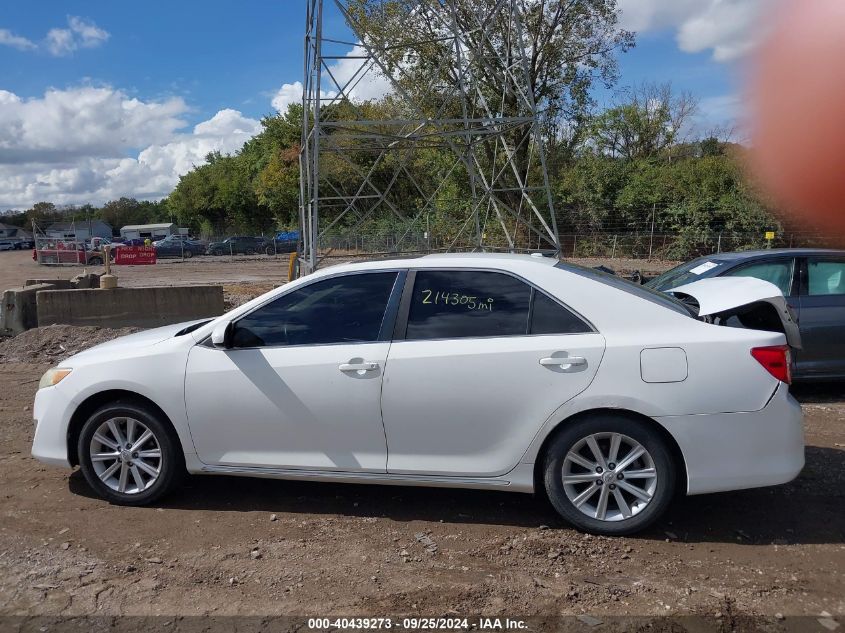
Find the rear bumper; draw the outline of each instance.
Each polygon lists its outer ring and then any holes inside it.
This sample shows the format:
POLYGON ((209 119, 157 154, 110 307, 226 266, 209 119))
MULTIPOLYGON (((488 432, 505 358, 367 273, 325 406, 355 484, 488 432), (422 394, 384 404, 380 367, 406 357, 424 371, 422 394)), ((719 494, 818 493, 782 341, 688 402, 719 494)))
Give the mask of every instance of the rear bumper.
POLYGON ((803 416, 799 403, 789 394, 787 385, 781 383, 768 404, 761 410, 752 412, 658 417, 657 421, 665 427, 678 443, 686 462, 687 494, 691 495, 781 484, 792 480, 799 474, 804 464, 803 416))

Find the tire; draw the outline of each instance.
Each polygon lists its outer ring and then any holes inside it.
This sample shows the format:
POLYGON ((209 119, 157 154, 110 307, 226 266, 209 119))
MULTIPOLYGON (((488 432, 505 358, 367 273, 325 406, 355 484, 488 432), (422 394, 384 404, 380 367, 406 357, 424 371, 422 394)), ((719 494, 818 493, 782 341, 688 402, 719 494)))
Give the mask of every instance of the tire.
POLYGON ((117 505, 138 506, 150 504, 176 487, 185 473, 184 456, 178 439, 172 428, 147 406, 129 401, 119 401, 105 405, 92 414, 82 428, 77 446, 80 466, 86 481, 100 497, 117 505), (136 448, 141 450, 122 450, 119 457, 94 460, 91 453, 99 455, 116 454, 112 425, 116 426, 121 438, 127 441, 130 429, 129 425, 133 420, 134 426, 132 433, 136 442, 149 430, 152 435, 136 448), (97 438, 112 442, 112 446, 101 442, 97 438), (136 472, 143 486, 139 485, 136 472), (157 446, 159 457, 155 457, 157 446))
POLYGON ((245 255, 253 255, 255 254, 255 250, 252 248, 246 248, 244 252, 245 255))
POLYGON ((264 248, 265 255, 271 256, 275 255, 275 250, 273 246, 269 245, 264 248))
POLYGON ((611 414, 599 414, 565 424, 544 452, 543 476, 546 493, 553 506, 564 519, 581 531, 602 535, 627 535, 643 530, 664 514, 674 496, 677 478, 677 469, 669 449, 661 435, 647 424, 627 417, 611 414), (625 463, 630 455, 641 448, 646 452, 629 464, 625 463), (613 444, 618 441, 616 462, 610 461, 613 444), (595 456, 591 443, 600 450, 604 465, 595 456), (606 500, 604 519, 600 518, 602 498, 606 500), (642 497, 631 493, 634 488, 642 497), (564 476, 570 479, 564 484, 564 476))
POLYGON ((211 255, 216 256, 222 256, 223 254, 222 250, 218 250, 216 249, 211 251, 211 255))
POLYGON ((187 259, 188 259, 192 258, 194 254, 193 251, 189 250, 185 250, 184 253, 184 258, 187 259))
POLYGON ((89 259, 89 265, 96 266, 102 265, 103 263, 103 259, 99 257, 93 257, 89 259))

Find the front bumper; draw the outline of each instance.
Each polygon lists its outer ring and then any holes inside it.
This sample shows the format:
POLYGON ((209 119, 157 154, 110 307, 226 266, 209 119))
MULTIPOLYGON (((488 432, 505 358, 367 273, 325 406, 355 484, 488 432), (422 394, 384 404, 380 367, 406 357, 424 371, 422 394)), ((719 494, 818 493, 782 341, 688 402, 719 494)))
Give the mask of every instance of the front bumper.
POLYGON ((37 392, 33 408, 33 415, 36 426, 32 449, 32 455, 38 460, 47 464, 71 468, 67 450, 68 430, 71 417, 75 409, 75 405, 71 398, 64 392, 60 384, 55 386, 41 389, 37 392))
POLYGON ((787 385, 781 383, 768 404, 762 409, 755 412, 670 416, 658 417, 657 421, 665 427, 678 443, 685 459, 687 479, 687 494, 691 495, 774 485, 789 482, 799 474, 804 465, 803 415, 799 403, 789 394, 787 385))

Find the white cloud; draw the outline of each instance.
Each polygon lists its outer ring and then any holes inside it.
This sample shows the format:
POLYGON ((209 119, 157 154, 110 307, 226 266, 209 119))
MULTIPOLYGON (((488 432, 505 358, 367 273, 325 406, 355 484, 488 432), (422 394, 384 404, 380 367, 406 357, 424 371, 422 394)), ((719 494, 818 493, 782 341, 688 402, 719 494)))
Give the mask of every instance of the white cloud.
POLYGON ((33 50, 37 49, 37 45, 25 37, 19 36, 6 29, 0 29, 0 45, 8 46, 23 51, 33 50))
POLYGON ((365 60, 359 58, 367 55, 367 50, 358 44, 348 52, 344 58, 338 59, 329 65, 330 72, 323 72, 323 84, 336 92, 340 92, 341 88, 353 101, 361 101, 379 99, 392 91, 391 82, 379 71, 378 67, 372 67, 368 64, 365 73, 362 69, 362 64, 365 60))
POLYGON ((303 94, 303 84, 298 81, 291 83, 286 83, 282 85, 273 97, 271 101, 272 106, 279 112, 285 112, 290 104, 301 102, 303 94))
POLYGON ((108 32, 100 28, 92 21, 88 21, 77 16, 68 16, 68 23, 70 28, 78 37, 79 45, 84 48, 91 48, 96 47, 108 40, 110 36, 108 32))
POLYGON ((64 56, 73 52, 77 47, 72 30, 66 29, 54 28, 48 32, 45 40, 45 44, 49 52, 55 56, 64 56))
MULTIPOLYGON (((274 95, 271 101, 272 106, 279 112, 284 113, 290 104, 301 103, 303 95, 303 84, 297 80, 296 82, 283 84, 274 95)), ((331 99, 338 93, 331 91, 327 91, 321 90, 320 94, 323 99, 331 99)))
POLYGON ((101 45, 110 38, 110 33, 99 27, 92 21, 76 16, 68 16, 67 20, 68 28, 54 28, 49 30, 44 41, 44 45, 51 55, 58 56, 70 55, 79 48, 94 48, 101 45))
POLYGON ((180 97, 158 102, 145 102, 108 87, 82 87, 65 90, 48 90, 42 98, 25 100, 8 91, 0 90, 0 208, 25 208, 40 200, 48 200, 58 204, 99 203, 118 197, 159 198, 168 194, 178 181, 178 176, 203 163, 209 152, 233 153, 261 129, 260 123, 235 110, 225 109, 185 132, 188 107, 180 97))
POLYGON ((724 62, 731 61, 741 57, 752 50, 760 40, 764 32, 763 10, 765 5, 764 0, 620 0, 621 24, 624 28, 640 32, 654 31, 669 28, 674 29, 679 48, 684 52, 695 53, 711 50, 714 61, 724 62))
MULTIPOLYGON (((392 91, 391 83, 377 68, 371 68, 368 62, 366 71, 361 67, 366 51, 361 45, 355 45, 345 56, 330 63, 328 70, 324 70, 321 77, 321 96, 325 99, 332 99, 342 91, 351 99, 356 102, 379 99, 392 91)), ((286 83, 281 86, 272 98, 272 105, 278 112, 284 112, 291 103, 301 103, 303 92, 303 84, 297 81, 293 83, 286 83)))

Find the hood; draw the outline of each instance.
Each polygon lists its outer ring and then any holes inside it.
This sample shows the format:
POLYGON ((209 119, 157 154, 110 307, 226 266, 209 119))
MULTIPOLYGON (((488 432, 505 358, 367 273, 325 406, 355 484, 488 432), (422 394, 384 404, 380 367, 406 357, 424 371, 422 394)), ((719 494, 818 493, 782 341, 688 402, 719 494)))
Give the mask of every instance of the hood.
POLYGON ((714 277, 700 280, 673 288, 665 292, 680 298, 691 297, 698 303, 698 317, 712 317, 723 323, 735 316, 744 327, 755 329, 780 332, 785 335, 790 346, 797 349, 802 348, 799 329, 791 310, 779 288, 770 282, 750 277, 714 277))
POLYGON ((120 337, 95 346, 81 352, 67 360, 71 361, 78 358, 85 358, 103 353, 113 354, 114 352, 127 351, 154 345, 163 341, 169 339, 186 330, 190 331, 191 327, 207 323, 210 319, 200 319, 151 329, 120 337))

